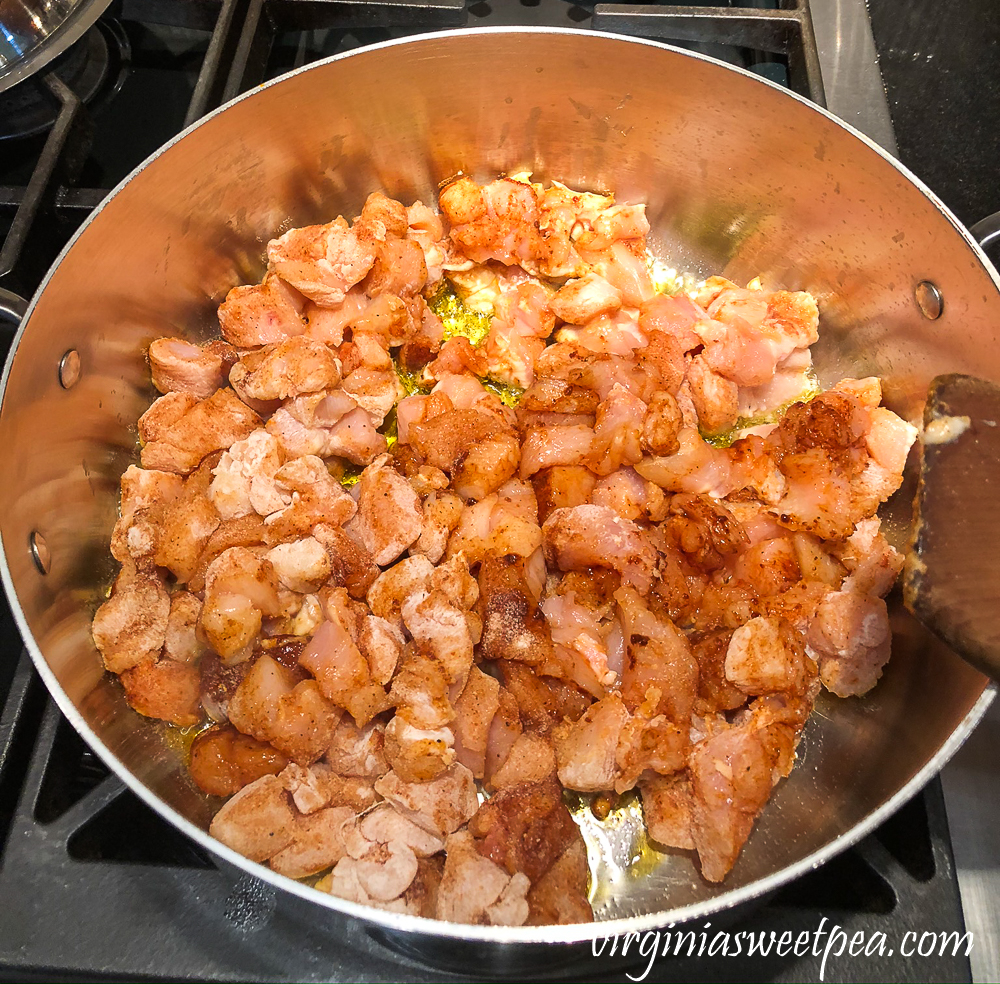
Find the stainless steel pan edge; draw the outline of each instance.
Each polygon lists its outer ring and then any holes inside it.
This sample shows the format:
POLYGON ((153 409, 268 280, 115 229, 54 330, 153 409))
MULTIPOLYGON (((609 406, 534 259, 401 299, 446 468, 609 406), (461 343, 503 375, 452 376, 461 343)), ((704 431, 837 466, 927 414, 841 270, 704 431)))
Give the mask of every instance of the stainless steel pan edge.
MULTIPOLYGON (((993 699, 995 687, 986 687, 982 679, 968 670, 943 648, 927 642, 926 661, 939 660, 944 670, 961 676, 961 685, 960 709, 935 753, 916 763, 906 781, 896 784, 881 801, 816 850, 807 850, 790 863, 702 899, 601 922, 593 926, 526 928, 511 929, 459 926, 374 910, 327 896, 253 865, 211 839, 205 832, 206 812, 192 807, 190 788, 185 792, 182 781, 167 764, 140 780, 121 758, 134 759, 144 751, 163 757, 163 746, 154 727, 125 711, 119 696, 115 707, 113 689, 103 681, 91 647, 82 633, 80 620, 66 624, 61 610, 68 606, 95 602, 94 596, 82 598, 79 577, 62 575, 69 591, 49 592, 37 586, 41 576, 29 568, 27 529, 35 524, 24 521, 25 492, 32 487, 30 474, 18 474, 5 492, 0 492, 0 520, 3 542, 3 580, 21 630, 36 665, 63 713, 129 788, 198 843, 231 863, 307 900, 406 934, 420 934, 487 943, 567 943, 584 941, 610 933, 634 932, 703 917, 724 907, 735 905, 771 890, 815 866, 858 840, 914 793, 937 772, 960 745, 993 699), (60 672, 56 672, 34 636, 40 627, 50 653, 82 650, 85 657, 68 670, 65 661, 58 662, 60 672), (121 739, 120 731, 103 732, 121 720, 141 738, 125 749, 104 738, 121 739), (30 595, 33 616, 30 620, 20 603, 19 585, 23 594, 30 595), (183 802, 184 814, 164 795, 183 802), (149 788, 157 783, 161 796, 149 788), (76 699, 69 695, 67 688, 75 689, 76 699), (89 698, 98 693, 96 702, 89 698), (19 500, 22 509, 14 508, 19 500)), ((799 98, 746 73, 739 72, 708 59, 644 41, 578 32, 500 30, 451 32, 403 42, 393 42, 310 66, 249 93, 194 125, 153 156, 123 182, 81 228, 55 264, 32 303, 17 336, 2 379, 3 406, 0 410, 0 435, 8 446, 16 446, 25 433, 23 421, 10 421, 18 413, 19 403, 8 403, 14 373, 20 370, 18 360, 33 318, 44 319, 47 294, 58 282, 61 269, 78 245, 85 246, 87 234, 135 180, 184 141, 235 108, 287 84, 291 79, 325 71, 330 67, 363 58, 387 58, 449 45, 457 52, 459 46, 498 44, 508 53, 516 49, 523 58, 525 71, 534 58, 547 67, 554 54, 570 52, 566 57, 572 59, 577 48, 613 51, 633 65, 652 61, 670 62, 674 68, 673 76, 710 72, 720 79, 738 78, 743 81, 731 84, 747 98, 747 91, 760 95, 762 103, 777 98, 823 121, 820 131, 828 138, 837 131, 861 143, 931 205, 941 221, 967 252, 980 276, 976 286, 993 292, 992 302, 984 291, 983 302, 995 312, 1000 281, 981 252, 962 227, 932 193, 857 131, 799 98)), ((95 483, 93 461, 83 460, 83 472, 91 471, 86 479, 95 500, 104 497, 102 507, 89 507, 83 531, 88 545, 79 552, 93 563, 93 556, 86 551, 106 537, 114 514, 107 509, 107 481, 128 457, 129 450, 116 433, 111 450, 95 483)), ((159 326, 149 325, 126 336, 117 359, 111 358, 111 365, 123 370, 122 386, 111 388, 112 400, 120 411, 148 393, 135 358, 138 343, 160 333, 159 326)), ((797 815, 801 810, 800 799, 816 788, 816 759, 821 757, 829 742, 826 735, 809 736, 805 744, 804 764, 777 792, 771 810, 797 815), (801 788, 796 794, 796 781, 801 788)), ((916 360, 917 366, 888 392, 902 412, 911 417, 919 399, 921 359, 916 360)), ((225 280, 245 265, 248 273, 252 272, 254 257, 242 241, 243 254, 230 258, 230 267, 221 271, 213 286, 215 296, 205 290, 202 309, 218 301, 218 292, 231 285, 225 280)), ((835 373, 845 361, 864 370, 870 361, 849 344, 846 351, 829 353, 827 363, 835 373)), ((740 264, 752 264, 763 255, 760 246, 750 239, 750 256, 732 250, 724 267, 735 275, 741 272, 740 264)), ((61 558, 58 548, 75 539, 63 528, 54 534, 46 529, 53 552, 53 569, 48 578, 59 577, 61 558)), ((709 271, 720 259, 719 253, 711 257, 712 245, 699 240, 690 254, 690 260, 709 271)), ((747 854, 768 848, 775 834, 769 831, 766 815, 749 846, 747 854)), ((847 716, 856 722, 877 716, 877 708, 856 701, 847 716)), ((81 336, 68 332, 48 345, 53 354, 62 346, 83 345, 81 336)), ((684 245, 684 231, 671 226, 663 237, 666 246, 684 245)), ((903 639, 922 639, 902 614, 896 614, 903 639)), ((84 374, 95 368, 108 369, 107 360, 99 366, 95 352, 84 352, 84 374)), ((296 215, 268 213, 273 222, 270 232, 284 221, 300 221, 296 215)), ((899 689, 897 665, 891 664, 885 683, 899 689)), ((837 326, 844 315, 835 306, 836 294, 826 294, 834 299, 834 307, 826 312, 837 326)), ((873 329, 871 321, 862 325, 862 335, 871 341, 873 329)), ((47 395, 59 396, 50 381, 41 385, 47 395)), ((795 287, 793 271, 788 270, 785 286, 795 287)), ((44 494, 33 500, 28 511, 35 511, 44 494)), ((1000 366, 988 366, 990 375, 1000 376, 1000 366)), ((572 181, 575 176, 564 172, 552 174, 572 181)), ((55 377, 55 362, 48 363, 49 377, 55 377)), ((683 876, 697 886, 692 869, 683 876)), ((491 166, 488 161, 477 168, 485 173, 491 166)), ((817 147, 815 157, 822 162, 824 153, 817 147)), ((849 763, 856 773, 863 762, 849 763)), ((34 335, 43 333, 36 320, 34 335)), ((40 367, 30 374, 40 380, 40 367)), ((814 812, 822 809, 822 803, 813 803, 814 812)), ((498 94, 503 85, 494 79, 498 94)), ((738 877, 743 860, 733 874, 738 877)), ((204 318, 195 319, 196 323, 204 325, 204 318)), ((419 56, 409 67, 420 64, 419 56)), ((127 430, 127 421, 117 421, 127 430)), ((907 672, 914 657, 908 657, 907 672)), ((954 297, 946 288, 946 299, 954 297)), ((685 859, 677 864, 691 866, 685 859)), ((923 275, 930 275, 935 271, 928 269, 923 275)), ((890 345, 890 355, 898 355, 890 345)), ((579 113, 584 116, 585 103, 579 113)), ((23 472, 19 462, 16 471, 23 472)), ((904 679, 903 690, 909 690, 904 679)))

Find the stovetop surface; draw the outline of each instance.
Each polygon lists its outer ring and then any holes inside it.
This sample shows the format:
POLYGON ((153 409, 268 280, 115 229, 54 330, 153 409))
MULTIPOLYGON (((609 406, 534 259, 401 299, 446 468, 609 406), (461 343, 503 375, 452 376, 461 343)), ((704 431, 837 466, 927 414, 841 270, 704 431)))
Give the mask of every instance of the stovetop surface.
MULTIPOLYGON (((472 967, 453 974, 429 968, 369 935, 358 923, 303 910, 303 903, 223 870, 126 791, 61 718, 22 654, 7 611, 0 620, 0 776, 0 917, 0 980, 109 979, 403 981, 470 979, 472 967)), ((200 111, 246 87, 317 58, 412 31, 481 24, 593 25, 595 6, 552 0, 438 0, 422 9, 342 2, 332 26, 321 26, 333 5, 285 0, 124 0, 113 5, 101 26, 98 93, 91 107, 89 151, 70 164, 41 209, 45 229, 29 237, 22 262, 0 285, 30 293, 65 240, 107 190, 200 111), (260 19, 245 44, 223 47, 216 76, 205 77, 206 57, 222 43, 216 25, 224 17, 260 19), (394 26, 382 24, 389 8, 394 26)), ((905 958, 900 946, 907 931, 964 930, 944 805, 936 782, 871 836, 833 861, 740 915, 738 924, 697 930, 797 935, 839 925, 848 935, 886 933, 881 955, 823 957, 824 941, 804 954, 658 959, 645 980, 832 980, 970 980, 970 965, 963 951, 905 958)), ((1000 44, 1000 23, 991 0, 966 0, 943 22, 932 0, 870 0, 872 22, 902 159, 967 223, 1000 208, 1000 184, 992 179, 1000 153, 1000 74, 993 68, 1000 44)), ((0 236, 8 232, 47 138, 44 133, 0 142, 0 236)), ((785 58, 699 41, 690 46, 794 86, 805 76, 785 58)), ((571 954, 558 972, 564 979, 627 980, 628 959, 597 964, 588 954, 571 954)), ((0 102, 0 130, 9 123, 8 104, 0 102)), ((539 980, 555 972, 539 965, 539 980)), ((93 80, 99 69, 77 70, 93 80)))

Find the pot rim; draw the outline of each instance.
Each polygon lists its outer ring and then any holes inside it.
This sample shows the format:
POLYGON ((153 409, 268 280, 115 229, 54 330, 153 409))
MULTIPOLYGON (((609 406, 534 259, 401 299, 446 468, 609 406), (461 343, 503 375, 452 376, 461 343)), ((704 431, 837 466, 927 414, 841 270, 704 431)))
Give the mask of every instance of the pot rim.
MULTIPOLYGON (((858 842, 914 795, 939 772, 969 736, 996 696, 998 684, 986 681, 974 705, 930 760, 900 789, 855 826, 806 857, 748 885, 722 893, 705 901, 654 913, 583 924, 531 927, 475 926, 386 911, 336 897, 279 874, 236 853, 188 820, 136 778, 95 734, 56 679, 27 624, 14 587, 7 559, 7 546, 0 537, 0 575, 21 636, 37 670, 63 715, 127 788, 205 850, 249 874, 311 903, 399 932, 470 941, 509 944, 579 944, 607 937, 674 927, 753 900, 805 874, 858 842)), ((651 47, 718 66, 791 98, 853 135, 916 186, 965 240, 1000 292, 1000 277, 976 241, 937 195, 907 168, 859 130, 803 96, 748 71, 715 58, 656 41, 608 32, 566 28, 493 27, 445 30, 377 43, 310 63, 245 92, 202 117, 169 140, 133 170, 95 208, 59 254, 34 295, 12 343, 0 384, 0 408, 17 350, 38 301, 68 253, 100 213, 139 174, 188 134, 256 93, 323 66, 372 51, 419 44, 444 38, 496 34, 552 34, 604 39, 651 47)))

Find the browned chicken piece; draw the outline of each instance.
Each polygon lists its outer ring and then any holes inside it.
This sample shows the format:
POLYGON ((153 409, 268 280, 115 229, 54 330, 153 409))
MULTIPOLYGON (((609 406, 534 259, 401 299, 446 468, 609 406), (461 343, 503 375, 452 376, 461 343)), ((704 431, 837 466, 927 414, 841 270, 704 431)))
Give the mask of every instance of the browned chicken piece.
POLYGON ((307 336, 300 335, 243 355, 233 367, 229 377, 234 389, 258 401, 285 400, 299 395, 333 388, 340 382, 341 374, 337 359, 326 345, 307 336))
POLYGON ((686 378, 697 415, 700 427, 707 434, 717 434, 734 427, 739 417, 739 387, 735 382, 713 371, 706 363, 703 356, 699 355, 689 361, 686 378))
POLYGON ((144 444, 141 454, 142 466, 185 474, 191 471, 211 452, 228 448, 237 441, 244 439, 261 424, 260 418, 229 389, 221 389, 201 402, 188 394, 171 393, 159 398, 139 420, 139 435, 144 444))
POLYGON ((436 914, 437 918, 459 923, 521 925, 527 920, 528 906, 525 898, 530 882, 522 872, 512 876, 477 851, 473 837, 466 829, 450 835, 446 843, 446 860, 438 892, 436 914))
POLYGON ((619 696, 612 693, 593 704, 576 722, 558 725, 553 732, 559 779, 565 788, 588 792, 607 790, 613 788, 618 772, 616 756, 620 735, 630 714, 619 696))
POLYGON ((497 664, 504 684, 515 698, 522 722, 526 728, 546 733, 565 719, 576 721, 592 703, 592 698, 573 684, 550 677, 537 675, 529 666, 511 661, 502 661, 497 664))
POLYGON ((355 819, 355 811, 343 805, 323 809, 305 816, 296 814, 291 831, 292 835, 291 843, 270 858, 269 866, 274 871, 292 878, 301 878, 316 874, 336 864, 346 853, 346 833, 355 819))
MULTIPOLYGON (((638 353, 642 364, 656 373, 661 383, 660 391, 671 396, 675 396, 684 377, 686 366, 684 356, 685 346, 676 335, 660 330, 648 330, 648 345, 638 353)), ((643 329, 643 314, 640 312, 639 327, 643 329)))
POLYGON ((325 760, 334 772, 342 776, 349 776, 373 778, 386 774, 389 767, 383 752, 385 724, 377 720, 371 722, 363 728, 359 728, 349 716, 344 716, 336 726, 331 743, 326 752, 325 760))
POLYGON ((169 613, 164 643, 164 655, 173 660, 184 663, 195 663, 204 650, 196 635, 196 627, 202 604, 198 597, 186 591, 177 591, 171 596, 169 613))
POLYGON ((695 849, 695 844, 691 833, 693 818, 693 796, 691 782, 685 770, 671 775, 648 774, 639 781, 645 822, 650 838, 666 847, 687 850, 695 849))
POLYGON ((669 517, 662 525, 668 537, 685 555, 689 563, 699 571, 710 573, 725 566, 728 560, 747 547, 749 542, 742 525, 726 506, 704 495, 685 494, 671 496, 668 507, 669 517))
POLYGON ((692 645, 692 652, 698 664, 698 696, 694 705, 694 712, 700 716, 734 710, 746 703, 747 695, 727 679, 725 669, 726 655, 733 630, 724 629, 706 635, 692 645))
POLYGON ((694 800, 692 834, 699 855, 703 877, 710 882, 720 882, 733 866, 757 816, 770 797, 773 786, 790 771, 801 730, 811 708, 811 701, 788 701, 780 697, 769 696, 754 700, 741 719, 698 742, 692 749, 689 764, 694 800))
POLYGON ((165 504, 177 498, 183 491, 183 477, 172 473, 129 465, 121 479, 121 497, 120 514, 111 536, 111 554, 121 563, 129 556, 135 559, 148 558, 155 547, 156 535, 155 523, 165 504), (134 525, 140 528, 133 532, 134 525))
POLYGON ((197 667, 166 658, 153 661, 146 661, 119 673, 129 705, 142 715, 167 721, 179 727, 187 727, 197 724, 202 718, 200 704, 200 676, 197 667))
POLYGON ((644 707, 640 713, 626 721, 620 733, 616 755, 616 762, 619 774, 615 781, 614 790, 619 794, 631 789, 642 776, 651 772, 667 775, 685 767, 690 746, 689 737, 690 725, 686 723, 680 727, 662 714, 647 718, 648 710, 644 707))
POLYGON ((411 546, 411 551, 425 555, 432 564, 438 564, 445 553, 449 537, 458 524, 461 516, 463 505, 461 497, 450 491, 431 491, 423 501, 423 526, 417 542, 411 546))
POLYGON ((218 346, 200 346, 179 338, 159 338, 150 343, 148 353, 153 384, 161 393, 174 392, 188 392, 200 399, 208 398, 220 387, 225 385, 227 362, 218 346))
POLYGON ((213 453, 201 463, 185 481, 182 493, 159 510, 154 522, 155 540, 153 559, 158 566, 166 568, 182 583, 189 582, 199 564, 205 548, 222 521, 207 492, 218 455, 213 453))
POLYGON ((588 899, 589 870, 586 846, 582 839, 573 839, 545 874, 530 888, 527 897, 529 913, 526 925, 568 925, 593 921, 593 912, 588 899))
POLYGON ((423 516, 419 498, 405 478, 391 466, 391 457, 384 454, 365 469, 358 483, 358 511, 348 530, 358 538, 378 565, 384 566, 389 564, 418 539, 422 530, 423 516))
POLYGON ((396 626, 384 619, 374 615, 365 617, 358 639, 358 645, 368 664, 370 676, 373 682, 381 686, 387 686, 392 679, 400 659, 405 642, 403 634, 396 626))
POLYGON ((223 723, 228 721, 228 707, 230 699, 253 665, 254 655, 242 662, 228 665, 215 653, 210 650, 204 653, 198 664, 201 680, 201 695, 202 707, 212 721, 223 723))
POLYGON ((556 771, 556 760, 554 751, 550 742, 539 734, 522 733, 514 742, 502 765, 492 773, 488 783, 489 787, 496 790, 513 785, 539 782, 556 771))
POLYGON ((405 816, 424 829, 442 836, 454 832, 471 818, 478 808, 475 781, 470 770, 457 762, 437 777, 427 782, 404 782, 394 771, 390 771, 375 782, 375 789, 405 816))
POLYGON ((422 555, 416 555, 401 560, 380 574, 372 584, 367 593, 367 602, 374 614, 387 620, 403 632, 402 607, 411 594, 424 590, 434 569, 430 561, 422 555))
POLYGON ((515 660, 529 664, 538 664, 552 657, 552 639, 548 625, 526 581, 523 559, 511 554, 500 557, 487 553, 480 566, 479 576, 480 594, 480 609, 483 625, 481 644, 482 657, 489 660, 515 660))
POLYGON ((562 800, 562 789, 553 773, 539 782, 505 786, 484 803, 469 822, 468 830, 476 837, 478 851, 511 874, 523 872, 533 884, 541 878, 571 842, 583 838, 562 800))
POLYGON ((214 727, 198 735, 191 746, 189 767, 193 780, 205 792, 215 796, 228 797, 265 775, 278 775, 288 763, 286 756, 268 744, 241 733, 231 726, 223 725, 214 727))
POLYGON ((268 542, 273 544, 301 536, 309 536, 317 523, 338 527, 354 516, 357 508, 353 499, 333 477, 321 458, 311 455, 289 461, 276 472, 274 478, 276 487, 289 493, 292 501, 286 508, 267 517, 265 526, 268 542))
POLYGON ((634 590, 624 585, 615 593, 626 644, 627 656, 622 675, 621 694, 626 706, 634 712, 648 702, 652 714, 662 714, 676 724, 684 726, 689 722, 698 687, 698 666, 687 640, 668 618, 656 616, 634 590))
POLYGON ((499 697, 500 685, 498 681, 474 666, 470 671, 462 692, 454 702, 455 718, 454 727, 456 760, 470 770, 477 779, 483 779, 485 773, 486 755, 490 727, 499 707, 499 697))
POLYGON ((272 775, 265 775, 244 787, 223 805, 210 824, 209 833, 224 844, 243 856, 254 861, 265 861, 282 851, 294 840, 298 818, 281 780, 272 775))
POLYGON ((467 500, 478 501, 497 489, 515 473, 520 459, 520 446, 516 438, 496 415, 473 409, 449 410, 410 427, 409 440, 429 464, 442 469, 451 476, 455 491, 467 500))
POLYGON ((206 573, 204 602, 199 618, 199 630, 206 642, 223 658, 235 657, 250 645, 260 630, 263 616, 277 616, 282 612, 278 584, 272 564, 252 550, 244 547, 233 547, 224 551, 208 566, 206 573))
POLYGON ((322 523, 313 527, 313 535, 325 548, 331 565, 330 582, 335 585, 345 587, 352 598, 363 599, 381 572, 366 548, 352 538, 338 526, 322 523))
POLYGON ((474 348, 467 337, 456 335, 448 339, 442 346, 437 358, 426 366, 425 374, 435 380, 439 380, 445 376, 471 374, 478 377, 485 377, 488 373, 485 359, 480 349, 474 348))
POLYGON ((535 473, 530 480, 538 501, 539 522, 543 523, 554 510, 562 508, 569 508, 587 503, 598 479, 591 470, 581 465, 568 465, 545 468, 535 473))
POLYGON ((368 196, 354 225, 354 231, 359 238, 375 242, 384 242, 388 239, 406 237, 408 229, 408 211, 400 202, 389 197, 380 192, 373 192, 368 196))
POLYGON ((304 334, 307 326, 302 316, 304 298, 280 278, 268 273, 260 285, 240 286, 231 289, 218 311, 221 333, 227 341, 240 348, 250 348, 280 341, 288 337, 304 334))
POLYGON ((126 559, 114 583, 109 600, 102 604, 95 614, 92 627, 93 638, 107 669, 114 673, 119 673, 157 658, 162 650, 169 620, 170 598, 161 575, 157 572, 140 571, 130 559, 126 559))
POLYGON ((228 712, 231 723, 243 733, 269 743, 300 765, 309 765, 327 753, 341 712, 325 699, 315 680, 303 680, 301 672, 286 668, 267 655, 262 655, 256 661, 229 701, 228 712))
POLYGON ((270 270, 286 281, 311 300, 323 306, 334 307, 341 303, 350 287, 361 281, 371 268, 375 258, 375 248, 371 242, 358 236, 341 217, 330 223, 293 229, 268 244, 267 251, 270 270))
POLYGON ((786 620, 770 617, 756 617, 734 631, 728 646, 725 661, 725 678, 747 694, 754 695, 776 692, 783 692, 798 696, 807 695, 815 686, 818 671, 816 663, 807 653, 802 637, 786 620))
POLYGON ((582 570, 594 567, 612 568, 621 572, 623 580, 631 584, 641 593, 647 593, 652 584, 656 560, 656 551, 641 529, 633 522, 623 519, 607 506, 582 505, 574 507, 557 509, 549 515, 542 527, 545 546, 546 559, 563 571, 582 570))
POLYGON ((315 762, 309 768, 291 763, 281 771, 280 777, 288 790, 298 811, 303 814, 310 814, 329 806, 348 807, 355 813, 361 813, 374 805, 378 798, 374 791, 372 780, 368 778, 340 776, 323 762, 315 762))
POLYGON ((641 443, 642 449, 656 455, 665 456, 673 454, 680 448, 678 436, 683 424, 683 418, 676 399, 669 392, 657 392, 650 401, 644 418, 641 443))

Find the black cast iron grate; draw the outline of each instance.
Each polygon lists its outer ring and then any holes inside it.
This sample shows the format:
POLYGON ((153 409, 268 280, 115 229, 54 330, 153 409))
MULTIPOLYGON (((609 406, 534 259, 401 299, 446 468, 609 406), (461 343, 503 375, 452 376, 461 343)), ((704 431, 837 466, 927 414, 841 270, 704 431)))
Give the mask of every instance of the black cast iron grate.
MULTIPOLYGON (((207 855, 128 792, 61 717, 22 653, 7 612, 0 606, 0 641, 9 657, 0 667, 0 900, 0 979, 75 980, 419 981, 461 979, 401 957, 352 922, 333 916, 323 920, 292 897, 277 897, 264 883, 218 869, 207 855)), ((30 295, 67 239, 113 186, 160 144, 232 96, 312 60, 395 37, 460 26, 558 26, 613 31, 672 42, 749 69, 823 103, 823 91, 807 0, 749 0, 721 5, 597 4, 539 0, 115 0, 101 27, 124 38, 130 51, 110 98, 85 102, 51 72, 25 82, 53 106, 54 127, 46 134, 0 142, 0 287, 30 295)), ((849 932, 884 932, 895 941, 912 929, 964 929, 941 791, 936 783, 861 844, 776 894, 739 924, 745 931, 813 932, 824 917, 849 932)), ((821 957, 779 958, 773 955, 740 960, 684 958, 658 962, 646 980, 819 979, 821 957)), ((829 962, 826 980, 970 980, 965 952, 907 959, 897 951, 891 956, 829 962)), ((567 980, 626 980, 624 965, 581 960, 560 971, 567 980)))

